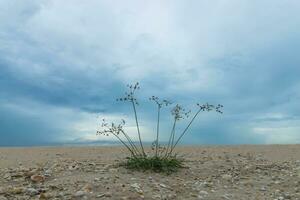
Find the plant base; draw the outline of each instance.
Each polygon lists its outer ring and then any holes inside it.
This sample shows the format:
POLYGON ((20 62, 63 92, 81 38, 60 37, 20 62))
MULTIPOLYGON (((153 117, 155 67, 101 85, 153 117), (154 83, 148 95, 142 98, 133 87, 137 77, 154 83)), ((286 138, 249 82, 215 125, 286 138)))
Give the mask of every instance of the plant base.
POLYGON ((145 157, 147 158, 141 157, 136 157, 138 158, 130 157, 126 159, 128 160, 120 165, 123 166, 128 169, 143 171, 152 171, 160 173, 165 173, 169 174, 178 171, 179 169, 184 167, 183 164, 183 159, 180 159, 175 156, 169 157, 168 158, 160 157, 152 156, 154 157, 145 157))

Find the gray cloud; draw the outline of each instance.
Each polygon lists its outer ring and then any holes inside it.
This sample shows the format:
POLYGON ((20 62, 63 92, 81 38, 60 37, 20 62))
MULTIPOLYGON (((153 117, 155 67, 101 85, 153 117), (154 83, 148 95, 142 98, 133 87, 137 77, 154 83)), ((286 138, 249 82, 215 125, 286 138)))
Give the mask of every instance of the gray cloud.
MULTIPOLYGON (((208 2, 194 1, 188 3, 180 1, 153 1, 146 3, 132 0, 128 2, 119 1, 115 2, 93 0, 88 3, 79 0, 73 1, 17 1, 0 1, 0 99, 2 103, 0 117, 2 124, 1 137, 2 145, 14 144, 12 135, 19 137, 18 144, 24 144, 44 142, 41 132, 54 133, 52 139, 65 140, 63 136, 74 130, 70 128, 70 124, 81 123, 90 126, 95 113, 131 116, 131 111, 123 105, 114 103, 114 99, 122 94, 126 83, 140 81, 143 88, 139 95, 144 99, 152 94, 175 100, 190 108, 197 101, 203 102, 222 103, 226 106, 223 120, 210 116, 201 118, 183 142, 210 143, 280 143, 280 140, 274 140, 280 131, 286 131, 282 142, 298 142, 300 138, 295 132, 300 129, 299 118, 300 61, 298 57, 300 36, 300 3, 295 1, 237 2, 212 1, 208 2), (26 107, 38 104, 36 114, 38 121, 21 112, 21 106, 26 107), (36 137, 24 137, 22 131, 10 125, 12 121, 20 125, 27 135, 33 135, 36 137), (17 105, 19 109, 5 108, 8 102, 17 105), (49 115, 45 120, 42 116, 46 110, 49 115), (78 114, 78 119, 72 116, 78 114)), ((143 106, 140 114, 144 119, 143 123, 153 124, 152 105, 141 99, 143 106)), ((94 134, 91 129, 79 127, 76 133, 94 134)))

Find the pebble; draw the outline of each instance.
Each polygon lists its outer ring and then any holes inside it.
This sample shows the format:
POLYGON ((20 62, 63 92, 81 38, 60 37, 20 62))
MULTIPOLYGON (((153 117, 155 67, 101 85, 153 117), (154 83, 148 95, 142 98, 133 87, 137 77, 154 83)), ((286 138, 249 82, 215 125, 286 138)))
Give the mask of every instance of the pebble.
POLYGON ((267 190, 264 186, 260 188, 260 191, 266 191, 267 190))
POLYGON ((131 187, 133 187, 137 193, 142 194, 143 194, 143 191, 138 183, 133 183, 135 184, 131 184, 131 187))
POLYGON ((2 177, 7 180, 11 180, 11 177, 9 173, 6 174, 2 177))
POLYGON ((107 194, 106 192, 104 196, 107 197, 112 197, 112 194, 109 192, 107 192, 107 194))
POLYGON ((220 197, 223 197, 225 199, 231 200, 230 199, 230 198, 228 194, 225 194, 220 197))
POLYGON ((114 168, 112 168, 108 170, 110 173, 114 173, 118 172, 118 169, 114 168))
POLYGON ((105 194, 100 194, 96 196, 96 198, 100 198, 105 197, 105 194))
POLYGON ((81 189, 84 191, 88 193, 91 193, 92 191, 93 186, 91 184, 87 184, 81 189))
POLYGON ((49 169, 47 170, 46 170, 44 175, 47 177, 50 177, 52 173, 53 172, 49 169))
POLYGON ((135 188, 139 188, 140 190, 140 187, 138 183, 133 183, 135 184, 131 184, 131 187, 135 188))
POLYGON ((45 177, 41 175, 33 175, 29 178, 34 182, 44 182, 45 181, 45 177))
POLYGON ((71 165, 67 168, 72 171, 72 170, 76 170, 80 168, 79 167, 78 165, 71 165))
POLYGON ((161 186, 163 188, 170 188, 166 185, 161 183, 158 185, 161 186))
POLYGON ((6 191, 5 190, 3 187, 0 187, 0 195, 3 194, 5 194, 6 191))
POLYGON ((20 194, 24 192, 25 190, 25 188, 21 187, 14 187, 14 189, 13 187, 11 191, 10 189, 10 193, 15 194, 20 194))
POLYGON ((83 191, 77 191, 74 195, 74 197, 81 197, 86 195, 87 194, 83 191))
POLYGON ((39 192, 39 191, 34 188, 26 188, 26 194, 29 194, 30 196, 34 196, 40 193, 39 192))
POLYGON ((208 195, 208 192, 207 192, 203 190, 198 193, 201 195, 208 195))
POLYGON ((285 193, 284 195, 285 199, 291 199, 291 195, 289 193, 285 193))
POLYGON ((42 193, 39 195, 39 199, 42 200, 51 198, 51 195, 46 193, 42 193))
POLYGON ((228 174, 224 174, 226 175, 222 175, 222 179, 227 180, 231 180, 232 178, 232 176, 228 174))

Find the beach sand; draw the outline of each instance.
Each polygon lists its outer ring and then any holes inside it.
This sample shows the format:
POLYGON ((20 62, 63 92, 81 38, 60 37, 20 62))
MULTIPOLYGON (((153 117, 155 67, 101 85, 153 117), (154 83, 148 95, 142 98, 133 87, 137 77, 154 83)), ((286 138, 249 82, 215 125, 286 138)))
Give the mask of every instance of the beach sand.
POLYGON ((241 145, 239 146, 195 146, 179 147, 177 151, 185 160, 185 168, 176 173, 169 175, 150 172, 139 172, 117 167, 118 162, 124 160, 128 154, 124 148, 120 147, 49 147, 27 148, 0 148, 0 200, 31 199, 132 199, 173 199, 186 200, 190 199, 233 200, 251 199, 256 200, 268 199, 272 200, 293 199, 300 199, 300 145, 241 145))

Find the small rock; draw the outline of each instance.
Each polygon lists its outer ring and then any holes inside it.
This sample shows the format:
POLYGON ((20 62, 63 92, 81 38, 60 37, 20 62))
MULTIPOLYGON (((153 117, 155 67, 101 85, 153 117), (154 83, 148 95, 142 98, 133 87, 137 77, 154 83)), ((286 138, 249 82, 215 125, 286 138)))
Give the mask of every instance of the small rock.
POLYGON ((152 196, 154 200, 155 199, 161 199, 161 195, 157 194, 156 194, 152 196))
POLYGON ((140 187, 138 183, 133 183, 135 184, 131 184, 131 187, 140 189, 140 187))
POLYGON ((72 196, 77 197, 81 197, 86 195, 87 194, 83 191, 78 191, 72 196))
POLYGON ((7 180, 11 180, 11 175, 8 173, 4 175, 3 178, 7 180))
POLYGON ((96 198, 100 198, 105 197, 105 194, 100 194, 96 196, 96 198))
POLYGON ((0 195, 3 194, 7 193, 6 192, 4 188, 2 187, 0 187, 0 195))
POLYGON ((38 171, 36 170, 30 170, 32 171, 28 171, 24 172, 24 176, 26 177, 30 177, 36 173, 38 171))
POLYGON ((65 193, 63 192, 59 192, 56 196, 56 197, 60 197, 60 198, 65 196, 65 193))
POLYGON ((88 193, 91 193, 92 191, 92 187, 93 189, 92 185, 88 184, 87 184, 81 189, 84 191, 88 193))
POLYGON ((67 168, 70 170, 75 170, 79 169, 79 166, 77 165, 71 165, 67 168))
POLYGON ((208 192, 207 192, 203 190, 198 193, 201 195, 208 195, 208 192))
POLYGON ((110 168, 114 166, 110 164, 108 164, 103 167, 104 170, 108 170, 110 168))
POLYGON ((44 182, 45 181, 45 177, 41 175, 33 175, 29 178, 34 182, 44 182))
POLYGON ((39 191, 34 188, 27 188, 26 190, 26 194, 31 195, 29 196, 34 196, 40 193, 39 192, 39 191))
POLYGON ((158 185, 161 186, 163 188, 170 188, 166 185, 161 183, 158 185))
POLYGON ((0 200, 8 200, 6 197, 2 196, 0 196, 0 200))
POLYGON ((139 184, 137 183, 133 183, 135 184, 131 184, 131 187, 133 187, 137 193, 142 194, 143 194, 143 190, 141 189, 139 184))
POLYGON ((112 197, 112 194, 108 192, 106 194, 105 192, 105 197, 112 197))
POLYGON ((25 189, 22 187, 14 187, 14 189, 13 187, 11 191, 10 189, 10 193, 15 194, 19 194, 24 193, 25 189))
POLYGON ((231 180, 232 178, 232 176, 228 174, 224 174, 226 175, 222 175, 222 178, 225 180, 231 180))
POLYGON ((167 197, 167 199, 176 199, 177 194, 176 196, 176 194, 168 194, 167 197))
POLYGON ((49 169, 47 170, 46 170, 44 175, 48 177, 50 177, 52 173, 53 172, 49 169))
POLYGON ((51 198, 51 195, 46 193, 42 193, 39 195, 39 199, 42 200, 48 199, 51 198))
POLYGON ((193 193, 189 194, 192 196, 190 197, 198 197, 198 195, 193 193))
POLYGON ((285 193, 284 196, 285 199, 291 199, 291 195, 289 193, 285 193))
POLYGON ((260 188, 260 191, 266 191, 267 190, 264 186, 260 188))
POLYGON ((229 194, 225 194, 220 197, 223 197, 225 199, 231 200, 229 199, 231 199, 229 194))
POLYGON ((114 168, 112 168, 108 170, 110 173, 114 173, 118 172, 118 169, 114 168))
POLYGON ((91 162, 87 164, 91 166, 96 166, 96 164, 97 163, 91 162))

